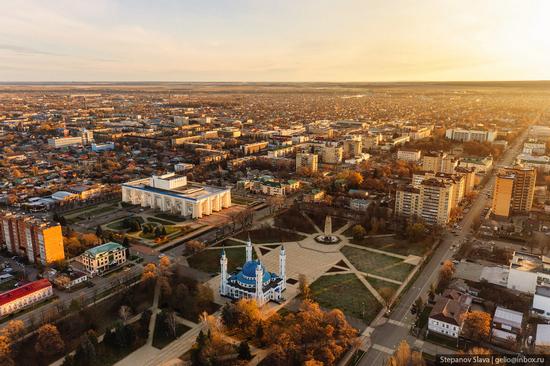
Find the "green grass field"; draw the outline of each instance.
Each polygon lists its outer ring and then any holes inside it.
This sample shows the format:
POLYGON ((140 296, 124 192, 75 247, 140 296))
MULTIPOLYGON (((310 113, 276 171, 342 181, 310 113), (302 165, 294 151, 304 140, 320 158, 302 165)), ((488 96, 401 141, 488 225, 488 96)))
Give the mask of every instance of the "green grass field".
POLYGON ((363 320, 366 324, 370 323, 381 309, 381 305, 365 286, 360 281, 354 274, 342 274, 344 275, 322 276, 311 284, 312 297, 316 301, 323 307, 332 309, 337 308, 341 310, 347 315, 363 320))
MULTIPOLYGON (((423 256, 427 252, 428 248, 423 242, 411 243, 406 240, 400 239, 393 237, 380 237, 378 238, 365 238, 360 240, 352 239, 351 238, 350 243, 363 246, 394 253, 402 255, 412 255, 423 256)), ((351 228, 344 232, 345 235, 351 228)))
MULTIPOLYGON (((221 248, 219 249, 208 249, 193 255, 188 258, 188 262, 191 267, 208 273, 218 273, 220 269, 220 264, 221 248)), ((228 261, 228 272, 232 272, 238 267, 243 265, 245 261, 245 247, 241 248, 229 248, 225 249, 226 254, 228 261)))
POLYGON ((348 246, 344 246, 341 251, 356 268, 360 271, 377 275, 399 281, 403 281, 414 267, 414 266, 403 262, 400 258, 397 258, 348 246))
POLYGON ((274 243, 287 242, 300 241, 306 238, 305 236, 292 232, 285 231, 280 229, 276 228, 269 227, 264 229, 257 229, 249 231, 244 231, 234 237, 241 240, 248 240, 248 236, 249 234, 251 239, 254 244, 274 243))

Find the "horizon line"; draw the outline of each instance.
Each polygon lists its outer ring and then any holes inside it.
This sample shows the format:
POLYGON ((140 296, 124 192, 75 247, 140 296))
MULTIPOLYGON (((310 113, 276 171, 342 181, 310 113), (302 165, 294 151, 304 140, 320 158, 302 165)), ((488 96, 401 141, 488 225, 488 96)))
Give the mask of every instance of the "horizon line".
POLYGON ((435 83, 439 84, 448 83, 514 83, 525 82, 529 83, 544 82, 550 82, 550 79, 516 79, 496 80, 447 80, 443 81, 439 80, 406 80, 384 81, 271 81, 267 80, 263 81, 221 81, 209 80, 198 81, 182 80, 173 81, 153 80, 134 80, 130 81, 114 80, 105 80, 85 81, 79 80, 47 81, 0 81, 0 85, 21 84, 74 84, 78 83, 87 84, 114 84, 118 83, 125 84, 137 84, 141 83, 145 84, 158 83, 179 83, 202 84, 210 83, 225 84, 260 84, 264 83, 275 84, 379 84, 402 83, 435 83))

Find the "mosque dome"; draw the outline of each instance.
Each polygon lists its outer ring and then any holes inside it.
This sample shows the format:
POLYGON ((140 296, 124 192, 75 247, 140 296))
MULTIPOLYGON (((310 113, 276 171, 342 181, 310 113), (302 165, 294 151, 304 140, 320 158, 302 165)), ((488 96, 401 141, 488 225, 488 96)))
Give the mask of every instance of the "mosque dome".
POLYGON ((256 260, 246 262, 243 266, 242 269, 237 275, 237 281, 243 284, 250 285, 254 285, 256 277, 256 269, 258 265, 261 265, 263 271, 263 275, 262 282, 264 283, 270 281, 271 275, 266 269, 260 262, 256 260))

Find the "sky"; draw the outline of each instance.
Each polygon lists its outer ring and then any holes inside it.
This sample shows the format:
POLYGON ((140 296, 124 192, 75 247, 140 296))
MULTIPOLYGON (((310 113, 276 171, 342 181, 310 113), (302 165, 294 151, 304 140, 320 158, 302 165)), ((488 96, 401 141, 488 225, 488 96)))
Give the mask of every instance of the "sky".
POLYGON ((544 0, 229 0, 149 0, 0 0, 0 82, 27 81, 317 81, 340 82, 491 80, 550 80, 550 1, 544 0))

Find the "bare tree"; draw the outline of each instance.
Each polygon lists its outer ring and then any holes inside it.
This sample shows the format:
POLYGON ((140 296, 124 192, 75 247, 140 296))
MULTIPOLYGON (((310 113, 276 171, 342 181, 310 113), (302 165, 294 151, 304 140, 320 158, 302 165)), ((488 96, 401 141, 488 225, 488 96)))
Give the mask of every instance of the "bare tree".
POLYGON ((167 313, 166 311, 166 316, 165 321, 168 328, 173 337, 175 338, 177 334, 176 332, 177 328, 177 322, 176 318, 175 313, 174 311, 168 311, 167 313))
POLYGON ((130 307, 125 305, 122 305, 119 309, 119 316, 124 323, 126 323, 132 314, 132 311, 130 307))

